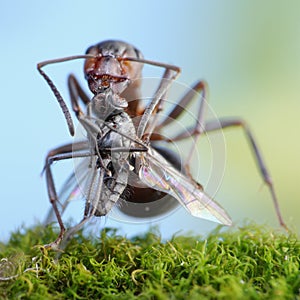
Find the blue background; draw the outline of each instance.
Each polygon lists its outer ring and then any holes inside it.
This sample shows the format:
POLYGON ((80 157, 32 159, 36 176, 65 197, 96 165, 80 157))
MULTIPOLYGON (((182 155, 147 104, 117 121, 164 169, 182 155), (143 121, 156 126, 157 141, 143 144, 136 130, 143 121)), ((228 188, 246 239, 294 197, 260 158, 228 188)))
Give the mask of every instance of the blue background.
MULTIPOLYGON (((189 84, 200 78, 206 79, 210 87, 210 103, 219 116, 241 116, 248 121, 258 140, 274 179, 283 214, 291 227, 299 228, 299 210, 300 144, 299 140, 300 118, 299 84, 300 72, 300 3, 296 1, 199 1, 86 1, 45 1, 0 1, 0 35, 1 39, 0 56, 1 111, 0 200, 0 240, 7 239, 10 232, 24 225, 33 225, 43 219, 49 206, 44 179, 40 175, 46 152, 55 146, 70 140, 62 114, 52 94, 36 70, 36 64, 43 60, 84 53, 85 49, 92 44, 107 39, 120 39, 136 45, 143 53, 146 58, 178 65, 183 69, 179 81, 189 84)), ((277 222, 269 193, 258 174, 252 155, 241 131, 236 129, 226 132, 227 158, 225 177, 216 198, 226 208, 236 224, 241 224, 246 219, 277 226, 277 222)), ((182 209, 164 220, 160 224, 163 235, 167 236, 181 230, 191 230, 200 234, 213 227, 212 223, 192 218, 182 209)), ((47 69, 67 99, 68 95, 66 88, 67 73, 74 72, 79 76, 84 86, 81 62, 68 62, 47 69)), ((128 225, 121 223, 111 223, 129 235, 146 229, 149 225, 128 225)), ((66 173, 56 175, 64 179, 66 173)))

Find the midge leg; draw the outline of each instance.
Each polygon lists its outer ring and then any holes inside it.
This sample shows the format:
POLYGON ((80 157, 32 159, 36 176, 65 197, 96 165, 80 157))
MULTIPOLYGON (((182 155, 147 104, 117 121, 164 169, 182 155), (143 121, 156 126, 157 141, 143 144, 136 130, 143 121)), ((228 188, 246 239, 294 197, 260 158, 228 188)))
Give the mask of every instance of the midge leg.
POLYGON ((205 116, 207 105, 206 97, 207 89, 207 85, 205 81, 197 81, 178 102, 175 107, 160 124, 158 124, 154 131, 158 131, 158 134, 153 133, 150 138, 152 141, 159 140, 165 140, 165 138, 159 134, 161 128, 170 124, 181 115, 185 112, 186 106, 190 103, 197 97, 199 97, 200 92, 200 104, 197 115, 196 122, 194 126, 185 131, 179 133, 175 136, 166 140, 170 142, 181 140, 192 136, 194 137, 193 144, 188 155, 184 165, 186 175, 187 175, 192 179, 189 169, 189 164, 196 147, 197 142, 201 134, 203 133, 205 125, 205 116))
POLYGON ((143 113, 137 130, 137 137, 141 139, 147 143, 150 139, 152 132, 155 128, 156 117, 154 118, 154 122, 150 123, 151 118, 154 112, 155 114, 157 109, 161 109, 160 105, 162 105, 163 99, 167 92, 170 86, 176 78, 180 71, 178 67, 173 66, 169 66, 165 71, 162 78, 160 83, 156 91, 152 100, 143 113), (147 135, 143 138, 147 125, 148 129, 147 135))
POLYGON ((196 148, 197 142, 204 130, 205 118, 206 111, 207 105, 206 97, 207 89, 207 85, 205 81, 197 81, 194 85, 179 101, 175 108, 174 108, 163 122, 159 125, 158 129, 163 127, 167 125, 180 116, 184 111, 187 105, 194 100, 194 98, 199 96, 198 93, 200 93, 200 105, 198 110, 197 117, 195 125, 186 131, 179 133, 170 140, 175 141, 184 139, 192 136, 194 137, 193 144, 191 148, 186 162, 185 163, 185 167, 188 175, 190 174, 189 169, 189 164, 192 156, 196 148))
POLYGON ((85 106, 89 104, 90 103, 90 99, 86 94, 84 90, 83 90, 75 76, 72 73, 68 78, 68 87, 70 95, 71 100, 72 108, 78 118, 78 115, 82 112, 78 102, 78 99, 81 99, 85 106))
MULTIPOLYGON (((175 107, 167 116, 162 122, 157 125, 156 129, 159 129, 171 123, 173 120, 178 118, 185 110, 187 105, 189 105, 194 99, 194 98, 199 96, 198 93, 201 93, 200 98, 201 103, 204 99, 205 99, 207 91, 207 84, 205 81, 201 80, 195 83, 178 102, 175 107)), ((203 119, 203 115, 205 111, 205 110, 200 106, 198 113, 198 121, 203 119)), ((194 126, 198 127, 201 126, 197 124, 194 126)), ((202 106, 205 104, 201 104, 202 106)))
MULTIPOLYGON (((76 232, 82 228, 82 226, 94 216, 99 202, 101 201, 101 197, 102 189, 104 178, 104 173, 102 169, 98 170, 97 168, 93 168, 93 173, 90 181, 88 191, 89 189, 89 193, 86 198, 84 213, 83 217, 79 223, 74 226, 70 228, 69 228, 65 235, 61 245, 61 249, 64 249, 70 239, 76 232), (93 189, 93 186, 97 186, 97 192, 94 196, 95 201, 93 203, 93 207, 91 207, 91 203, 92 197, 91 193, 93 189), (97 174, 99 171, 101 175, 97 176, 97 174)), ((93 157, 94 161, 94 165, 96 163, 97 157, 95 156, 93 157)))

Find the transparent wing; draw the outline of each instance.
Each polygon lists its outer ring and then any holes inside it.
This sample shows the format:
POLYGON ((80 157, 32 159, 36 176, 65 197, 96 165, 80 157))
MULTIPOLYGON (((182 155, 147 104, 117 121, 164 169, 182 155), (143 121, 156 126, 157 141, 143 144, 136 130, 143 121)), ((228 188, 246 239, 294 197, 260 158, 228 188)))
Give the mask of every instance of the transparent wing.
POLYGON ((149 151, 141 157, 144 161, 141 165, 139 172, 140 179, 148 186, 160 191, 167 193, 177 199, 183 207, 185 207, 190 214, 196 217, 209 220, 215 222, 230 226, 232 221, 223 208, 207 195, 204 192, 198 185, 173 167, 156 151, 152 148, 149 148, 149 151))

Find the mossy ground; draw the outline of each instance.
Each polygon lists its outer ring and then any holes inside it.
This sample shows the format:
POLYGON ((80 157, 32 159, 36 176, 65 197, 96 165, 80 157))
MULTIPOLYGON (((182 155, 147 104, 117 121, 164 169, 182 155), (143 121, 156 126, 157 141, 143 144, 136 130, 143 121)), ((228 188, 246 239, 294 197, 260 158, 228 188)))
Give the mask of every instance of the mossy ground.
POLYGON ((165 299, 300 299, 300 242, 296 235, 283 233, 252 224, 225 232, 214 231, 207 238, 183 236, 177 236, 163 243, 158 233, 152 232, 130 239, 120 236, 113 230, 108 229, 101 232, 101 238, 86 236, 79 232, 71 241, 58 260, 56 251, 42 251, 40 246, 54 240, 57 233, 51 228, 38 227, 31 229, 25 229, 12 234, 9 242, 0 244, 0 299, 165 299))

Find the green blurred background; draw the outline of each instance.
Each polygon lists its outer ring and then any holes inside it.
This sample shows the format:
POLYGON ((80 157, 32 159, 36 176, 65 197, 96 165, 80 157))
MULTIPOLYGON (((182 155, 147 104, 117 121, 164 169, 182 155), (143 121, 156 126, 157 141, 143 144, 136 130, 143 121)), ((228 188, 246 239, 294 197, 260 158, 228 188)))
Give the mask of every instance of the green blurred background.
MULTIPOLYGON (((52 1, 47 3, 32 1, 0 1, 1 69, 0 75, 2 115, 0 119, 2 147, 0 161, 1 186, 0 239, 7 238, 9 232, 24 224, 30 225, 43 218, 49 205, 44 180, 39 177, 45 154, 50 148, 70 140, 63 117, 49 89, 36 72, 36 63, 42 60, 83 53, 89 45, 108 38, 121 39, 136 45, 144 54, 146 58, 178 65, 182 68, 182 74, 178 80, 189 85, 201 77, 209 83, 209 102, 218 116, 239 116, 248 122, 256 137, 273 177, 283 215, 290 226, 299 230, 299 189, 297 183, 300 177, 299 140, 300 118, 299 88, 300 68, 300 1, 294 1, 183 1, 95 1, 52 1)), ((247 219, 278 226, 267 187, 263 186, 252 156, 241 130, 236 129, 226 132, 227 156, 225 176, 216 198, 228 211, 237 225, 247 219)), ((163 234, 169 235, 179 230, 192 230, 202 234, 206 228, 212 228, 210 223, 192 218, 181 210, 161 222, 163 234)), ((47 68, 67 99, 66 79, 67 73, 74 72, 84 81, 81 72, 81 61, 47 68)), ((143 227, 112 223, 128 233, 138 231, 143 227)), ((59 179, 64 178, 70 169, 66 168, 65 173, 57 175, 59 179)))

